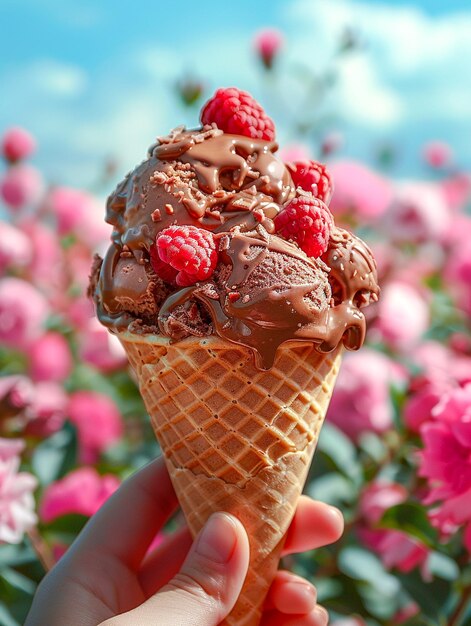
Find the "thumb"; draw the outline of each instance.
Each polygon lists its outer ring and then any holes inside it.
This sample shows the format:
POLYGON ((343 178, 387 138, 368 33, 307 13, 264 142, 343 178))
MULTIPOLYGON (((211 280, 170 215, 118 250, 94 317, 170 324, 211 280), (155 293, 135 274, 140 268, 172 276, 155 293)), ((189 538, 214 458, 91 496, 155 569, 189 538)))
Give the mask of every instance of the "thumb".
POLYGON ((217 513, 212 515, 196 539, 179 573, 157 593, 137 608, 120 616, 104 622, 102 626, 173 626, 216 626, 230 613, 240 593, 247 572, 249 560, 249 544, 247 534, 241 523, 234 517, 225 513, 217 513))

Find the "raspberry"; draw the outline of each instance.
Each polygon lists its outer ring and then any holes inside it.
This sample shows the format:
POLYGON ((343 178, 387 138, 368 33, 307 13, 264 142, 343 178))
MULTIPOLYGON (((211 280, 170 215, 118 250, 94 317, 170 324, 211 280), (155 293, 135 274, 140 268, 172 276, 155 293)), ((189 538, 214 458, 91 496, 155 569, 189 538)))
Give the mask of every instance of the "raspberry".
POLYGON ((275 139, 275 129, 273 121, 268 117, 258 102, 253 99, 251 95, 236 88, 220 88, 204 106, 201 112, 201 123, 206 124, 215 123, 219 129, 227 133, 242 135, 253 138, 271 141, 275 139))
POLYGON ((325 165, 316 161, 302 161, 288 164, 288 168, 291 174, 294 183, 296 187, 300 187, 304 190, 312 193, 314 197, 318 198, 327 204, 330 202, 333 190, 333 183, 332 178, 325 165))
POLYGON ((182 226, 171 226, 163 230, 157 235, 155 245, 151 249, 151 263, 157 275, 165 281, 181 286, 188 286, 207 279, 212 275, 217 263, 217 254, 215 241, 211 232, 189 225, 182 226))
POLYGON ((306 254, 311 257, 320 257, 327 249, 331 232, 334 225, 333 218, 328 208, 321 199, 306 194, 295 198, 278 214, 274 220, 276 231, 286 239, 295 241, 306 254))

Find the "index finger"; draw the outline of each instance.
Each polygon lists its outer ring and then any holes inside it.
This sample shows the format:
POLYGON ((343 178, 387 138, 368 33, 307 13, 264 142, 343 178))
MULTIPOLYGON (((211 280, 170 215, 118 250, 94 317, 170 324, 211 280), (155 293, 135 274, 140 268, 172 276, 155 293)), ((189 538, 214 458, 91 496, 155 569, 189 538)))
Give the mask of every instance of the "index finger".
POLYGON ((115 557, 132 569, 137 570, 148 548, 155 536, 178 506, 178 502, 162 457, 160 457, 143 468, 127 479, 86 525, 75 544, 75 549, 92 553, 115 557))

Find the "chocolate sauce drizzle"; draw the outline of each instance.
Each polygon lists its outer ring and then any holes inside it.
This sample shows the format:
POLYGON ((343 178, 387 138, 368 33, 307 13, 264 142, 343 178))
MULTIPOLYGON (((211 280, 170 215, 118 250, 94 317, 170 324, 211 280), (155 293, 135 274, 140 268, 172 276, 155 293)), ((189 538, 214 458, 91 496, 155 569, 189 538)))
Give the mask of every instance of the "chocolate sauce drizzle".
POLYGON ((217 280, 217 272, 210 280, 171 292, 161 303, 155 321, 155 331, 175 339, 179 338, 174 321, 178 309, 196 302, 213 323, 204 327, 228 340, 254 349, 258 368, 267 369, 272 366, 277 348, 287 340, 312 340, 321 352, 331 352, 342 340, 348 349, 359 349, 365 337, 365 318, 359 308, 378 298, 376 267, 371 251, 361 240, 341 229, 335 229, 330 240, 329 248, 321 260, 307 257, 299 247, 274 235, 273 217, 297 194, 288 170, 275 154, 278 144, 224 133, 215 127, 206 126, 196 132, 178 128, 150 148, 150 157, 129 174, 110 197, 107 204, 107 221, 114 226, 113 241, 103 261, 95 293, 100 321, 117 332, 135 324, 136 316, 124 310, 122 302, 129 298, 140 301, 149 289, 145 268, 149 258, 149 250, 158 232, 172 224, 190 224, 213 231, 219 242, 219 265, 227 268, 225 280, 217 280), (288 280, 269 275, 262 286, 249 290, 251 278, 274 254, 286 261, 288 280), (303 278, 289 281, 289 272, 300 271, 303 278), (125 255, 127 273, 123 273, 121 259, 125 255))

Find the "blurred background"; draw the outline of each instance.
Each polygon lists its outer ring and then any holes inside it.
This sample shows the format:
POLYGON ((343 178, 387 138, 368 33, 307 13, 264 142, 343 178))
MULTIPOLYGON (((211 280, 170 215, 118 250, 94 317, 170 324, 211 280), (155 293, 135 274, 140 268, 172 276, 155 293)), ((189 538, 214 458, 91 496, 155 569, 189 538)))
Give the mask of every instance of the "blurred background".
POLYGON ((177 10, 144 0, 136 9, 109 0, 66 3, 55 0, 2 0, 0 7, 0 449, 0 626, 22 625, 38 581, 66 550, 85 522, 128 475, 159 452, 120 345, 98 323, 85 295, 92 255, 105 251, 111 229, 103 222, 105 199, 123 175, 145 157, 148 145, 177 125, 198 126, 200 107, 220 85, 249 90, 275 121, 281 156, 285 161, 326 161, 336 183, 331 208, 337 222, 351 228, 371 245, 377 258, 383 297, 370 311, 368 346, 345 360, 306 489, 310 495, 339 506, 346 516, 346 535, 334 546, 285 563, 315 582, 335 626, 471 625, 471 140, 471 7, 468 0, 272 0, 269 4, 242 0, 229 7, 216 1, 180 2, 177 10))

